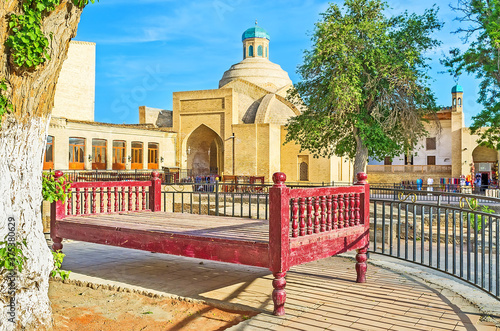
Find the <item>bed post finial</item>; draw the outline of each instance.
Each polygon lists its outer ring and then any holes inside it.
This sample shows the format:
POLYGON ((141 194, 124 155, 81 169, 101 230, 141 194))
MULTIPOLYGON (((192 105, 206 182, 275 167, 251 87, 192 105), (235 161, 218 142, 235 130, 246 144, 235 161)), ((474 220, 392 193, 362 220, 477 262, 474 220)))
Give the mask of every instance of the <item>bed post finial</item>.
POLYGON ((358 185, 362 185, 367 184, 367 174, 363 172, 359 172, 358 174, 357 172, 357 182, 354 184, 358 185))
POLYGON ((286 177, 285 173, 281 172, 277 172, 275 173, 274 173, 272 178, 274 183, 274 186, 285 186, 286 177))
POLYGON ((150 209, 152 212, 156 212, 161 211, 161 180, 160 180, 158 171, 153 171, 151 175, 152 175, 150 191, 149 193, 150 195, 149 199, 150 205, 150 209))

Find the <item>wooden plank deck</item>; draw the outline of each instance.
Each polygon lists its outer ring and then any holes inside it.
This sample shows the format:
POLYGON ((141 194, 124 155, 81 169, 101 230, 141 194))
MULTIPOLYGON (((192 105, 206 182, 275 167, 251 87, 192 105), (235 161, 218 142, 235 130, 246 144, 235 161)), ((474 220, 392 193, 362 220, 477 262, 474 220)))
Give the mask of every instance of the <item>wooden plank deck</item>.
POLYGON ((61 238, 77 240, 162 253, 220 261, 264 267, 269 267, 269 230, 268 221, 230 217, 161 212, 143 212, 139 213, 105 214, 82 216, 72 216, 56 221, 57 233, 61 238))
POLYGON ((233 217, 229 217, 202 215, 183 213, 159 212, 143 212, 139 213, 104 214, 73 217, 68 217, 59 222, 69 222, 75 224, 82 224, 121 229, 125 229, 147 231, 151 231, 168 234, 173 234, 212 238, 235 240, 240 240, 250 242, 263 242, 267 243, 269 240, 269 230, 268 221, 233 217))

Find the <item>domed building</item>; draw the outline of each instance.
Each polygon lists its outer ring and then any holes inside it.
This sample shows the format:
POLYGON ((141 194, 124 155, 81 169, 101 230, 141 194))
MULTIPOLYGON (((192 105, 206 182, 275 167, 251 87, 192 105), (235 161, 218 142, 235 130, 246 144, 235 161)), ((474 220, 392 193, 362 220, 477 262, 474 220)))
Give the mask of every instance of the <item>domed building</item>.
POLYGON ((324 159, 314 159, 309 153, 299 152, 299 146, 294 144, 283 145, 286 134, 284 126, 290 118, 301 113, 300 109, 286 99, 287 91, 293 86, 288 73, 277 64, 270 61, 270 36, 266 30, 256 24, 244 32, 242 36, 243 59, 229 68, 221 77, 218 89, 210 90, 173 92, 173 131, 177 133, 177 154, 178 166, 182 169, 191 169, 194 175, 202 175, 212 173, 231 175, 264 176, 268 182, 274 172, 281 171, 286 173, 289 181, 310 181, 325 182, 351 179, 352 174, 351 165, 340 158, 324 159))

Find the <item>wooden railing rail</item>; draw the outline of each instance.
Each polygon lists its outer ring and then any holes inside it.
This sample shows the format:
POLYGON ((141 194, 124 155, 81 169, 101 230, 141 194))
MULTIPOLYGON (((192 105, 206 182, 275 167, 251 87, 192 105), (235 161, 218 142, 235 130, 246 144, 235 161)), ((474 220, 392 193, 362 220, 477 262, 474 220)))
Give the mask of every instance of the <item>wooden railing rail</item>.
MULTIPOLYGON (((70 216, 81 215, 112 214, 122 212, 157 211, 161 211, 161 180, 157 171, 151 173, 151 180, 147 181, 109 182, 77 182, 71 184, 71 197, 64 203, 60 201, 52 204, 51 218, 60 220, 70 216), (149 205, 146 203, 149 198, 149 205)), ((55 173, 56 179, 64 175, 60 170, 55 173)))

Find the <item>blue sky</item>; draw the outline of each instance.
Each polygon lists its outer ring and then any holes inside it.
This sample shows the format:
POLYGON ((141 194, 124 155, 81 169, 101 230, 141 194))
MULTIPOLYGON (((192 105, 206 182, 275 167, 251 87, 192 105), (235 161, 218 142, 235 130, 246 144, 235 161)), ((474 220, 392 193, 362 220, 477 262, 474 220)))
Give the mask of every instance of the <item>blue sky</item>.
MULTIPOLYGON (((310 36, 320 15, 328 6, 328 1, 306 0, 277 0, 271 1, 249 0, 183 0, 102 0, 88 6, 83 12, 76 40, 96 42, 96 88, 95 121, 116 123, 138 123, 138 107, 142 105, 165 109, 172 109, 172 92, 218 88, 218 81, 230 66, 242 60, 241 34, 257 20, 271 35, 270 60, 278 64, 287 71, 294 83, 300 81, 295 69, 302 62, 303 50, 310 48, 310 36)), ((429 55, 432 59, 432 85, 440 105, 451 106, 451 89, 454 84, 453 78, 447 74, 438 74, 445 69, 439 63, 439 58, 452 47, 465 47, 458 36, 450 33, 458 28, 458 22, 452 20, 457 16, 449 7, 450 2, 455 6, 457 0, 447 0, 438 2, 440 19, 446 26, 435 36, 444 43, 441 47, 429 55)), ((465 75, 458 80, 464 89, 464 108, 466 125, 470 125, 472 116, 478 113, 481 108, 476 102, 478 91, 478 81, 465 75)), ((388 13, 397 14, 406 10, 420 14, 436 2, 428 0, 408 0, 402 1, 390 0, 388 13)))

